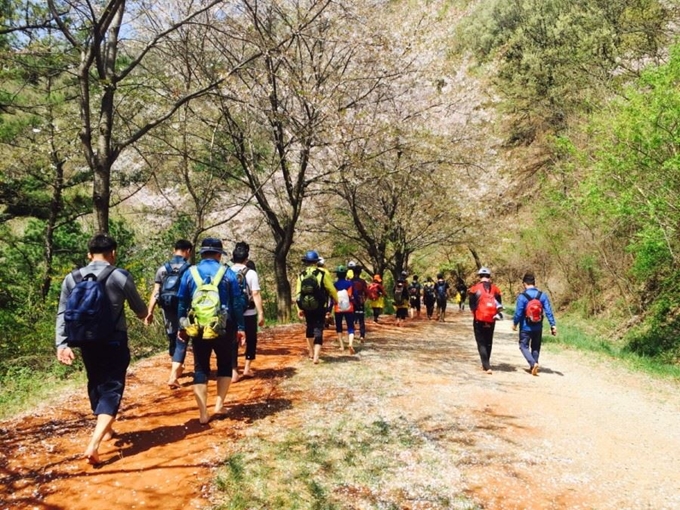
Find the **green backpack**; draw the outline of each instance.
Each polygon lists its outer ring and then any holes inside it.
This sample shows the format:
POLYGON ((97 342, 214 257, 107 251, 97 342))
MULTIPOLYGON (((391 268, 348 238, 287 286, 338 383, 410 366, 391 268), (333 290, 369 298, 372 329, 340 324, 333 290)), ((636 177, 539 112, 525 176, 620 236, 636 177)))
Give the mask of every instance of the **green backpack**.
POLYGON ((325 306, 327 300, 322 285, 324 273, 318 269, 300 273, 301 282, 300 293, 297 302, 298 307, 302 310, 307 311, 319 310, 325 306), (321 274, 321 278, 317 277, 321 274))
POLYGON ((197 285, 192 297, 191 308, 189 315, 190 326, 186 328, 187 334, 193 337, 201 336, 204 340, 214 339, 224 332, 226 324, 224 319, 227 318, 221 312, 221 303, 218 286, 225 274, 227 267, 221 266, 215 275, 211 278, 209 283, 205 283, 201 277, 196 266, 190 267, 190 273, 197 285))

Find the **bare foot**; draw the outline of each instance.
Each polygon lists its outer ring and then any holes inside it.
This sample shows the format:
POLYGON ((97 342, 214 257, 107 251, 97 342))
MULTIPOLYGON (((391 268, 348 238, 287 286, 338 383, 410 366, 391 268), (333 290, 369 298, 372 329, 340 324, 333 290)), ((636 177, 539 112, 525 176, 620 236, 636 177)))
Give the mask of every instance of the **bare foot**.
POLYGON ((101 463, 101 461, 99 457, 98 452, 93 450, 88 449, 84 454, 85 457, 88 464, 95 466, 101 463))
POLYGON ((104 441, 108 441, 116 437, 117 435, 115 431, 111 429, 107 432, 104 435, 102 439, 104 441))
POLYGON ((169 388, 173 389, 177 389, 180 388, 180 385, 177 379, 170 379, 167 384, 168 384, 169 388))
POLYGON ((199 418, 199 422, 202 424, 208 424, 210 418, 207 412, 207 410, 205 413, 201 412, 199 418))
POLYGON ((247 372, 244 372, 242 375, 242 377, 254 377, 255 374, 251 371, 247 372))

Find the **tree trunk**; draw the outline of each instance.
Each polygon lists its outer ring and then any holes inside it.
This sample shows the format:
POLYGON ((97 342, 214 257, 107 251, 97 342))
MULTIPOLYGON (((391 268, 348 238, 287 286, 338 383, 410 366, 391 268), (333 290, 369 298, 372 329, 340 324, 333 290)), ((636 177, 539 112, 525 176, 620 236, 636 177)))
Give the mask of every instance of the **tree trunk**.
POLYGON ((56 169, 53 194, 51 201, 48 222, 46 229, 44 245, 44 253, 45 267, 41 289, 41 299, 45 301, 49 292, 51 285, 52 264, 54 255, 54 233, 59 215, 62 207, 62 194, 64 175, 64 161, 59 160, 56 153, 52 152, 52 160, 56 169))
MULTIPOLYGON (((290 283, 287 274, 287 265, 286 261, 289 248, 287 249, 277 249, 274 258, 274 267, 277 292, 277 320, 283 323, 290 322, 292 305, 292 295, 290 283)), ((277 248, 279 247, 281 243, 277 243, 277 248)))

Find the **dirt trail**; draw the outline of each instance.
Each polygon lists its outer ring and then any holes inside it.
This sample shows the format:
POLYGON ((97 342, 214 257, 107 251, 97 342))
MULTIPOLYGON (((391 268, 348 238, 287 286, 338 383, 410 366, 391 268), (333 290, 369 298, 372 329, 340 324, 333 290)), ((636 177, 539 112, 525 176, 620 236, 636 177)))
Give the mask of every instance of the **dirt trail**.
MULTIPOLYGON (((655 381, 574 352, 545 349, 540 376, 528 375, 508 320, 498 324, 492 360, 494 375, 481 373, 468 314, 453 313, 445 325, 412 320, 403 328, 393 327, 389 318, 384 326, 368 326, 371 339, 359 354, 361 362, 411 367, 393 372, 404 379, 403 392, 392 397, 387 406, 402 406, 415 421, 442 414, 451 417, 451 424, 438 424, 441 441, 466 445, 460 468, 466 493, 483 508, 496 509, 629 508, 680 509, 680 396, 677 385, 655 381)), ((306 358, 300 324, 264 330, 260 338, 255 378, 235 382, 228 393, 229 412, 205 426, 199 425, 189 377, 182 377, 182 389, 171 391, 164 386, 169 363, 165 355, 146 360, 131 369, 116 437, 100 449, 105 464, 96 469, 86 465, 80 456, 93 427, 84 389, 30 415, 0 423, 0 509, 165 509, 207 508, 210 503, 210 483, 214 466, 223 458, 224 444, 238 440, 250 424, 267 418, 275 428, 278 411, 295 409, 301 403, 281 388, 281 382, 302 370, 315 370, 306 358)), ((327 346, 323 356, 334 357, 338 352, 327 346)))

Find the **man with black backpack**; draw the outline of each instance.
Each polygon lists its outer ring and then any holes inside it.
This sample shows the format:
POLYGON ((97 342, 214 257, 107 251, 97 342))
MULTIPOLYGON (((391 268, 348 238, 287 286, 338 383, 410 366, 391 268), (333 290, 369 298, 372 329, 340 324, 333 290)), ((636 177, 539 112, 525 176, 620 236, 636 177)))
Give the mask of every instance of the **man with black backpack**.
POLYGON ((434 308, 436 301, 436 297, 435 284, 431 276, 428 276, 424 285, 423 286, 423 301, 425 305, 426 309, 426 313, 428 320, 431 320, 433 316, 434 308))
MULTIPOLYGON (((232 253, 232 265, 228 271, 238 283, 242 290, 245 308, 244 314, 245 336, 245 360, 243 376, 250 377, 254 375, 251 369, 252 361, 256 359, 257 337, 258 327, 264 326, 265 318, 258 274, 252 261, 249 260, 250 248, 247 242, 237 242, 232 253)), ((241 379, 238 371, 238 353, 239 343, 232 338, 232 383, 241 379)))
POLYGON ((354 319, 359 325, 360 340, 361 342, 365 341, 366 332, 365 315, 365 305, 367 298, 368 283, 360 276, 364 268, 360 264, 353 261, 348 262, 348 271, 350 268, 353 272, 353 278, 351 279, 353 286, 352 294, 354 303, 354 319))
POLYGON ((62 364, 71 365, 75 358, 73 347, 79 347, 87 375, 89 399, 92 411, 97 417, 96 426, 84 455, 88 463, 95 465, 100 463, 98 451, 102 440, 113 437, 112 425, 117 415, 125 386, 126 372, 130 362, 130 355, 124 307, 126 300, 137 318, 146 319, 147 307, 137 290, 131 275, 127 271, 115 267, 117 242, 107 234, 97 234, 88 242, 88 256, 90 263, 83 268, 74 270, 63 279, 56 321, 56 336, 57 358, 62 364))
POLYGON ((306 330, 305 335, 309 356, 314 364, 318 364, 320 352, 323 342, 323 333, 325 325, 326 307, 329 295, 334 302, 338 303, 338 295, 329 272, 326 268, 316 266, 320 259, 316 250, 308 250, 302 260, 306 268, 298 275, 296 286, 296 303, 298 310, 298 315, 300 319, 304 318, 306 323, 306 330))
POLYGON ((434 285, 437 314, 437 321, 441 322, 445 322, 446 308, 447 308, 449 293, 449 283, 444 278, 443 272, 442 273, 437 274, 437 280, 434 285))
POLYGON ((393 304, 395 309, 396 325, 401 326, 403 321, 407 318, 409 306, 408 293, 408 284, 407 277, 408 275, 406 271, 402 271, 395 284, 393 291, 393 304))
POLYGON ((557 333, 555 320, 548 297, 535 287, 535 275, 528 271, 523 277, 524 292, 518 294, 513 321, 513 331, 517 331, 518 324, 520 326, 519 339, 519 346, 522 353, 529 364, 529 372, 537 377, 539 369, 539 358, 542 340, 543 320, 544 316, 548 319, 551 329, 551 333, 554 337, 557 333))
POLYGON ((408 289, 409 293, 409 306, 411 314, 411 318, 415 317, 420 317, 421 300, 422 286, 418 280, 419 279, 418 275, 414 275, 413 280, 408 289))
POLYGON ((184 239, 175 241, 173 257, 162 265, 157 271, 154 280, 154 286, 149 300, 147 316, 145 320, 146 325, 151 324, 156 304, 161 308, 169 346, 168 351, 171 358, 171 370, 167 385, 171 388, 179 388, 178 378, 182 375, 187 349, 187 342, 178 339, 179 324, 177 315, 178 301, 177 295, 183 274, 191 266, 189 261, 193 248, 192 242, 184 239))

